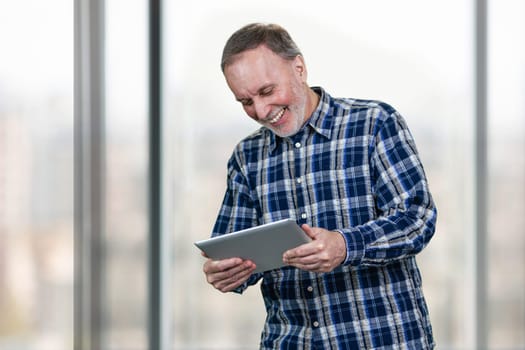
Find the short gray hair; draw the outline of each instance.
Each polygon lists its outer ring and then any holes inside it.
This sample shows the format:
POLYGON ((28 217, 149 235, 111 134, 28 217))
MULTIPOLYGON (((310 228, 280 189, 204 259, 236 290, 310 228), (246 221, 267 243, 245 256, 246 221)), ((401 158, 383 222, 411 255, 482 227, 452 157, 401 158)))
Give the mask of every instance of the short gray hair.
POLYGON ((302 55, 298 47, 289 34, 284 28, 276 24, 251 23, 241 28, 232 34, 224 46, 221 62, 221 69, 223 73, 226 66, 233 63, 235 56, 247 50, 254 49, 261 45, 265 45, 276 54, 287 60, 292 60, 299 55, 302 55))

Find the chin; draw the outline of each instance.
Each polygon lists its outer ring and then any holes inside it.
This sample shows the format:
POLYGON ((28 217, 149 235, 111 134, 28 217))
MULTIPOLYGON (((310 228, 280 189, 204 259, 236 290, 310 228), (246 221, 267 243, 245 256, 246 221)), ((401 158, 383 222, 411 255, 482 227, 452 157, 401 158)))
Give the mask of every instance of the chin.
POLYGON ((291 130, 280 130, 273 128, 271 128, 272 132, 274 132, 277 136, 285 138, 285 137, 289 137, 294 135, 299 131, 295 129, 291 130))
POLYGON ((270 125, 266 125, 273 133, 280 137, 289 137, 294 135, 299 132, 300 128, 301 130, 301 125, 297 125, 297 123, 292 123, 288 122, 276 127, 270 125))

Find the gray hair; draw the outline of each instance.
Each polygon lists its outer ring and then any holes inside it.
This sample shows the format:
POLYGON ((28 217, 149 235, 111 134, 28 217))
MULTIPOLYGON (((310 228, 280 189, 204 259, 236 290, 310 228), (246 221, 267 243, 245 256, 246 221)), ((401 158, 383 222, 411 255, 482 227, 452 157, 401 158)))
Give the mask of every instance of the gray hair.
POLYGON ((265 45, 276 54, 287 60, 292 60, 296 57, 301 54, 299 49, 287 31, 282 27, 276 24, 251 23, 245 26, 233 33, 224 46, 221 62, 221 69, 223 73, 226 66, 234 62, 235 56, 247 50, 254 49, 261 45, 265 45))

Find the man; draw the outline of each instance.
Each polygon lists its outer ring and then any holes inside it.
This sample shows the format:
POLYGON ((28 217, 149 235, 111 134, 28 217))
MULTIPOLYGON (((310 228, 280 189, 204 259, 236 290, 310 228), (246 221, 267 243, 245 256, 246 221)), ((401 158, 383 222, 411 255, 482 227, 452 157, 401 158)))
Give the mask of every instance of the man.
POLYGON ((208 282, 222 292, 240 292, 262 279, 261 288, 267 312, 267 316, 260 344, 261 349, 429 349, 435 347, 426 304, 422 292, 420 275, 414 256, 424 248, 434 234, 436 211, 412 137, 402 117, 389 105, 376 101, 334 98, 321 88, 307 86, 307 69, 301 53, 287 32, 278 25, 250 24, 240 29, 230 37, 224 48, 221 67, 229 87, 248 115, 263 127, 238 143, 228 163, 228 186, 212 235, 216 236, 286 218, 294 218, 313 241, 283 253, 283 261, 289 266, 263 273, 252 274, 256 264, 236 257, 218 261, 207 259, 203 268, 208 282))

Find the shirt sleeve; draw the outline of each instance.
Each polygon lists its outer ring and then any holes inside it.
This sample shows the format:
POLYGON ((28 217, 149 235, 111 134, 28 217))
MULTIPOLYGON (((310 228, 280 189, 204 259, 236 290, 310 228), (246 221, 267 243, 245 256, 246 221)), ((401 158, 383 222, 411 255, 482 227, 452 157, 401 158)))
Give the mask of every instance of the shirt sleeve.
MULTIPOLYGON (((246 177, 243 173, 240 164, 241 158, 238 153, 234 153, 228 163, 228 168, 227 187, 219 213, 213 229, 212 236, 213 237, 249 228, 258 225, 258 216, 255 202, 252 198, 249 185, 246 177)), ((262 273, 251 275, 246 283, 234 290, 234 292, 241 293, 249 286, 255 284, 262 277, 262 273)))
POLYGON ((395 110, 377 124, 370 155, 371 174, 377 215, 375 219, 359 226, 339 230, 344 236, 347 246, 347 256, 344 265, 381 265, 419 253, 428 243, 434 234, 437 215, 437 211, 429 190, 423 167, 418 156, 414 141, 403 118, 395 110))

